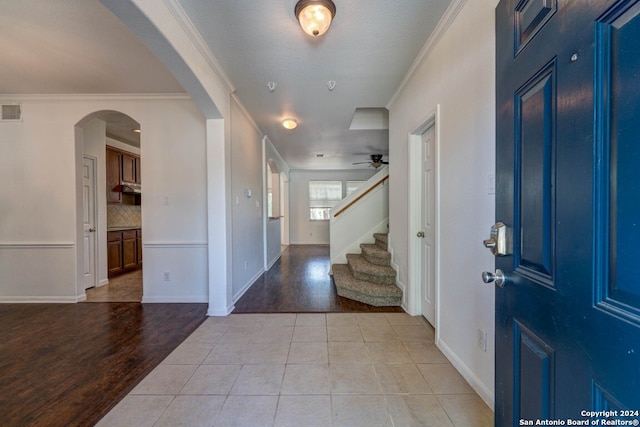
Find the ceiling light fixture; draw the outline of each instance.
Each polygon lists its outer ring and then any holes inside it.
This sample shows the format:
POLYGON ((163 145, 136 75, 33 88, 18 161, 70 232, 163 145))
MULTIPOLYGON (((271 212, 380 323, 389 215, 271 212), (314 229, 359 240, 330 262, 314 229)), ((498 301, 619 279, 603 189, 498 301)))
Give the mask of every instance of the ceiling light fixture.
POLYGON ((332 20, 335 16, 336 12, 336 7, 332 0, 299 0, 295 7, 295 15, 298 20, 303 31, 311 36, 318 37, 325 33, 329 29, 332 20))
POLYGON ((286 129, 291 130, 296 128, 297 126, 298 125, 296 120, 291 118, 287 118, 282 121, 282 126, 286 129))

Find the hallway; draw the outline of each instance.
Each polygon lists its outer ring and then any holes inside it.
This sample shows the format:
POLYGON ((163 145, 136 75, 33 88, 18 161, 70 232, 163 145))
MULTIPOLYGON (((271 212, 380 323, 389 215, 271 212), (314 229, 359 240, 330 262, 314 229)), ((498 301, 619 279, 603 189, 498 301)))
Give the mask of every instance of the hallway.
POLYGON ((237 303, 237 308, 231 316, 205 318, 206 304, 93 303, 89 304, 0 304, 0 333, 5 339, 0 345, 4 357, 0 364, 0 412, 3 416, 3 425, 92 426, 106 414, 101 426, 174 426, 352 426, 493 426, 493 414, 434 345, 434 332, 424 319, 407 315, 400 307, 371 307, 337 297, 328 274, 328 247, 319 246, 290 246, 269 272, 265 273, 237 303))
POLYGON ((305 314, 233 314, 225 318, 209 318, 148 376, 99 423, 100 427, 183 426, 244 426, 248 427, 287 426, 401 427, 412 426, 484 427, 493 426, 493 413, 433 344, 434 331, 424 320, 401 313, 309 313, 305 314))
POLYGON ((283 252, 279 260, 253 284, 249 290, 235 303, 234 313, 248 313, 327 312, 405 312, 401 307, 376 307, 338 296, 330 274, 329 245, 289 245, 283 252))
POLYGON ((423 318, 409 316, 399 307, 373 307, 337 296, 329 271, 328 246, 294 245, 287 248, 271 269, 260 277, 236 304, 236 309, 229 317, 210 317, 150 374, 139 383, 98 425, 102 427, 141 426, 303 426, 388 427, 421 426, 480 427, 493 426, 493 413, 434 344, 434 330, 423 318))

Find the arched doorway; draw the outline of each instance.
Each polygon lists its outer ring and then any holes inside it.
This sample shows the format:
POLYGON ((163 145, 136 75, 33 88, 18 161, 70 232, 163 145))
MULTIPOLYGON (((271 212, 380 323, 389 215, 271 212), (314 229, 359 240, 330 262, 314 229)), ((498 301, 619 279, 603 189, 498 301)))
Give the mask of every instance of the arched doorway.
POLYGON ((133 118, 119 111, 103 110, 89 114, 77 123, 75 128, 77 179, 77 255, 78 295, 84 295, 86 301, 141 302, 143 292, 142 275, 142 262, 141 179, 140 124, 133 118))

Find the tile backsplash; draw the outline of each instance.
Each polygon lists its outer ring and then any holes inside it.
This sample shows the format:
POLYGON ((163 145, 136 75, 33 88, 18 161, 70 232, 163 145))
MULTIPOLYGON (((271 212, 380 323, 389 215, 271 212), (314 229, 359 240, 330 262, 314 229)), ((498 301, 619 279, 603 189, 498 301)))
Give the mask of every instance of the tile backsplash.
POLYGON ((141 205, 107 204, 107 228, 124 227, 130 227, 137 228, 141 227, 141 205))

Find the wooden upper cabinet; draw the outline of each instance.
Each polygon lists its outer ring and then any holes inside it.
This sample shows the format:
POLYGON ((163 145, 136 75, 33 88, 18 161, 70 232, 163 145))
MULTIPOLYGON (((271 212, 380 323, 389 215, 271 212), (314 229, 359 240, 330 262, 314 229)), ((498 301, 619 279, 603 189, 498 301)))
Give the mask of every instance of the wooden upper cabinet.
POLYGON ((122 192, 112 190, 120 184, 122 173, 122 153, 107 147, 106 152, 106 195, 107 203, 122 203, 122 192))
POLYGON ((135 169, 136 173, 135 178, 135 183, 140 184, 141 184, 141 164, 140 157, 136 156, 135 159, 135 169))
POLYGON ((136 183, 137 181, 136 164, 136 160, 137 156, 125 153, 122 153, 122 181, 130 183, 136 183))
POLYGON ((141 184, 140 165, 140 157, 137 155, 106 146, 106 180, 107 186, 106 193, 107 203, 115 204, 122 203, 122 193, 118 191, 113 191, 113 189, 118 187, 123 182, 134 183, 141 184))

